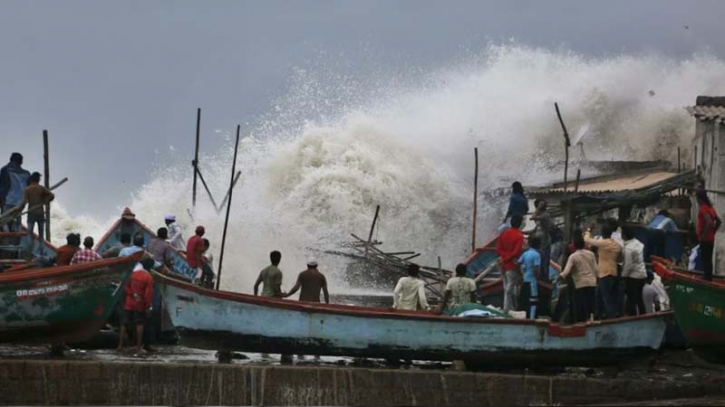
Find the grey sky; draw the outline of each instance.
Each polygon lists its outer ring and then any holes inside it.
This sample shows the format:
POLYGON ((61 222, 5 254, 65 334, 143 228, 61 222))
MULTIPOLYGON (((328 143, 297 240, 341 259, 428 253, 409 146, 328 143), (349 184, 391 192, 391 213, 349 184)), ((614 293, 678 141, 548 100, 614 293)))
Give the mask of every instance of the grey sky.
POLYGON ((54 178, 71 177, 62 195, 72 214, 108 215, 128 200, 129 194, 144 182, 155 162, 169 160, 169 145, 174 145, 179 153, 191 160, 196 107, 203 107, 204 150, 215 150, 223 140, 214 129, 232 130, 235 124, 249 122, 270 111, 272 100, 285 94, 293 67, 307 65, 322 53, 344 55, 350 75, 365 75, 371 68, 411 66, 425 69, 447 64, 465 52, 480 52, 489 41, 502 42, 514 38, 527 46, 566 47, 584 55, 603 56, 624 53, 654 52, 682 58, 706 49, 720 58, 725 57, 722 19, 725 9, 724 1, 480 1, 130 1, 0 1, 0 159, 4 162, 12 151, 24 152, 29 170, 42 168, 41 130, 50 130, 54 178))

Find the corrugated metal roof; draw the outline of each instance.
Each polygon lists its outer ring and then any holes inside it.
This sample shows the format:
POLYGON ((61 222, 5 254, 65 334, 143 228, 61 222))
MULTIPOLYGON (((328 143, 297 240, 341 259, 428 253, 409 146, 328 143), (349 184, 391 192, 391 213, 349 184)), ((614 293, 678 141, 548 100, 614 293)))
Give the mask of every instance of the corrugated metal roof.
MULTIPOLYGON (((589 195, 624 191, 641 190, 666 181, 679 175, 677 172, 672 172, 659 169, 655 170, 611 176, 599 177, 586 180, 580 180, 578 193, 589 195)), ((575 181, 571 179, 568 183, 566 192, 560 184, 551 187, 536 189, 529 192, 533 195, 574 193, 575 181)))
POLYGON ((721 123, 725 123, 725 106, 709 105, 699 105, 695 106, 689 107, 686 108, 689 113, 697 118, 697 119, 707 121, 713 120, 721 123))

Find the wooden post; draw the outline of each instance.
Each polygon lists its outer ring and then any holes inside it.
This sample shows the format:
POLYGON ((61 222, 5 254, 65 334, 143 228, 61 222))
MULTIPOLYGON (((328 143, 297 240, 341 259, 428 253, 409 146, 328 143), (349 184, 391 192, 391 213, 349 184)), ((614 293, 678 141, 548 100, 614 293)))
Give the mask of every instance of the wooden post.
POLYGON ((233 186, 236 169, 236 165, 240 135, 241 125, 237 126, 234 157, 232 167, 230 183, 229 198, 227 202, 227 208, 223 232, 217 277, 216 288, 218 291, 220 287, 224 251, 229 219, 233 193, 233 186))
POLYGON ((561 201, 561 205, 564 215, 564 244, 567 245, 571 241, 572 223, 573 223, 572 214, 571 202, 565 198, 561 201))
POLYGON ((476 248, 476 234, 477 212, 477 204, 478 174, 479 170, 478 159, 478 149, 474 148, 475 163, 474 178, 473 217, 472 224, 472 253, 476 248))
POLYGON ((192 199, 192 206, 196 206, 197 190, 198 161, 200 141, 200 128, 201 114, 201 110, 199 107, 197 110, 196 139, 194 160, 192 162, 194 172, 193 182, 192 199))
MULTIPOLYGON (((678 171, 677 169, 678 174, 681 173, 682 169, 681 158, 681 149, 678 145, 677 152, 677 165, 678 171)), ((683 194, 683 190, 682 189, 678 189, 677 191, 677 195, 681 196, 683 194)))
POLYGON ((365 258, 369 257, 368 256, 368 251, 372 243, 372 239, 374 231, 379 214, 380 207, 381 206, 377 205, 373 221, 370 230, 369 235, 365 249, 365 258))
POLYGON ((580 180, 581 170, 579 169, 577 169, 577 174, 574 191, 576 193, 578 193, 579 186, 580 180))
POLYGON ((568 133, 559 110, 558 103, 555 102, 555 108, 557 115, 558 119, 563 130, 563 134, 565 141, 565 159, 564 180, 564 191, 567 191, 568 173, 569 148, 571 145, 568 133))
MULTIPOLYGON (((50 178, 49 155, 49 148, 48 131, 43 129, 44 160, 44 185, 46 188, 50 188, 50 178)), ((51 242, 51 221, 50 202, 46 204, 45 209, 46 222, 45 223, 45 237, 46 241, 51 242)))

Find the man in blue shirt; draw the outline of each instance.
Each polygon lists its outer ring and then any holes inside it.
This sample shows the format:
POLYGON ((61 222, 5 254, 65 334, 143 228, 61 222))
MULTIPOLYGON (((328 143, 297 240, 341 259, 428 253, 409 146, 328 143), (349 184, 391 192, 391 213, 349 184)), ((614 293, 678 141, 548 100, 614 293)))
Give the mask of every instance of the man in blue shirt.
POLYGON ((648 226, 649 229, 648 236, 649 255, 654 255, 666 258, 675 257, 669 254, 667 250, 667 237, 668 233, 677 232, 677 227, 675 223, 671 218, 667 210, 663 209, 659 211, 657 216, 652 220, 648 226))
POLYGON ((657 216, 649 223, 648 227, 652 229, 662 230, 666 232, 673 232, 678 230, 675 222, 671 219, 669 214, 667 210, 663 209, 664 210, 659 211, 657 216))
POLYGON ((510 198, 509 203, 508 209, 504 219, 504 223, 510 218, 515 215, 526 216, 529 210, 528 199, 526 198, 522 184, 518 180, 512 184, 512 194, 510 198))
POLYGON ((540 238, 536 235, 532 235, 529 239, 528 243, 529 247, 518 259, 523 275, 523 284, 520 297, 525 308, 527 319, 535 319, 537 314, 538 294, 537 278, 541 269, 541 257, 538 251, 540 244, 540 238))
MULTIPOLYGON (((16 207, 22 202, 25 188, 28 186, 28 180, 30 177, 30 172, 22 168, 23 161, 23 157, 19 152, 11 153, 10 162, 0 170, 0 208, 4 214, 16 207)), ((16 218, 9 226, 9 231, 13 232, 20 231, 21 225, 21 221, 20 212, 16 218)))

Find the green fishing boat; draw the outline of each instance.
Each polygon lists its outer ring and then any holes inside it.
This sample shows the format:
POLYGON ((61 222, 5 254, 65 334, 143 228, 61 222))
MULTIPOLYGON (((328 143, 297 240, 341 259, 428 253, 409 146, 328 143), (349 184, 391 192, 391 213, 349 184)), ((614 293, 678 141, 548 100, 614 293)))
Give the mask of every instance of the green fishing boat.
POLYGON ((694 274, 673 270, 671 266, 665 262, 655 261, 653 265, 656 271, 665 282, 671 306, 674 310, 678 324, 688 343, 698 355, 709 361, 717 363, 725 363, 725 282, 709 282, 694 274))
POLYGON ((123 292, 123 286, 130 275, 134 265, 140 259, 141 253, 133 256, 87 263, 77 265, 15 271, 0 274, 0 343, 20 342, 24 344, 41 343, 68 343, 85 341, 94 336, 105 323, 123 292))

